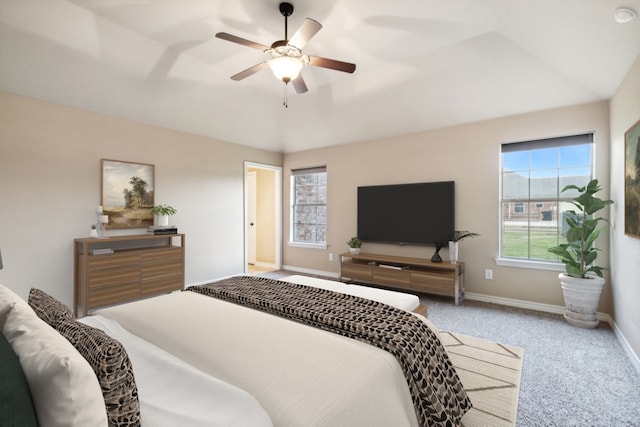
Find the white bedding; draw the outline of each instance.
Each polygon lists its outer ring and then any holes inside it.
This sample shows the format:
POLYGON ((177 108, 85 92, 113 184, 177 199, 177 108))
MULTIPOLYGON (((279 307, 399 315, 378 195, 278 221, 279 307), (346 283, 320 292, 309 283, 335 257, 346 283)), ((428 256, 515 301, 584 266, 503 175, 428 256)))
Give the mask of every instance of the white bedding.
POLYGON ((398 362, 392 355, 380 349, 358 341, 213 298, 190 292, 179 292, 99 310, 94 313, 115 320, 129 331, 162 348, 195 367, 221 380, 237 386, 251 394, 268 413, 274 425, 283 427, 342 426, 418 426, 409 390, 398 362))
POLYGON ((420 301, 418 296, 406 293, 352 284, 348 285, 342 282, 299 275, 291 275, 277 280, 279 280, 340 292, 346 294, 365 298, 383 303, 408 311, 413 311, 419 306, 420 301))
POLYGON ((141 338, 125 330, 116 321, 95 314, 78 320, 88 325, 100 329, 123 344, 131 361, 138 390, 142 425, 152 427, 174 426, 205 427, 227 427, 231 426, 260 427, 272 426, 271 420, 266 412, 250 394, 238 388, 208 375, 141 338))

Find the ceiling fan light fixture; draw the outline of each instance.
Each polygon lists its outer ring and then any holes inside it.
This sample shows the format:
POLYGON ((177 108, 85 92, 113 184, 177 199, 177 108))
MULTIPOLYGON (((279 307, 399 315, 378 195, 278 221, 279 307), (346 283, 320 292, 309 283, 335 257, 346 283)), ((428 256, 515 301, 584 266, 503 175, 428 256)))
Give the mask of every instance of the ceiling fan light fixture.
POLYGON ((275 77, 284 82, 287 83, 297 78, 303 66, 302 62, 298 57, 284 56, 279 56, 268 61, 268 64, 275 76, 275 77))

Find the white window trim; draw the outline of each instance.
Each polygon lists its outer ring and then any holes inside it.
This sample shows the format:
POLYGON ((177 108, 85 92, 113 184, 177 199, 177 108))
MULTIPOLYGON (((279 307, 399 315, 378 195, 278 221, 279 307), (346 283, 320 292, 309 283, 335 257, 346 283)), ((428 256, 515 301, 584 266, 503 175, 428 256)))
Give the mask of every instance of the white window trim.
POLYGON ((288 244, 289 247, 305 248, 312 249, 321 249, 326 250, 329 246, 325 243, 316 243, 300 242, 296 242, 290 241, 288 244))
MULTIPOLYGON (((291 247, 297 248, 318 249, 325 250, 329 247, 327 243, 301 242, 294 241, 295 225, 293 221, 294 215, 293 211, 294 207, 295 187, 293 179, 291 179, 293 176, 293 169, 292 174, 290 178, 290 203, 289 210, 290 214, 289 227, 289 237, 288 246, 291 247)), ((314 169, 323 169, 326 174, 326 166, 320 166, 316 168, 302 168, 298 170, 314 171, 314 169)))
MULTIPOLYGON (((560 261, 543 261, 520 258, 516 258, 496 257, 494 260, 497 266, 502 266, 552 271, 566 272, 565 264, 560 261)), ((500 173, 501 175, 499 183, 499 203, 500 207, 498 211, 500 212, 499 227, 499 254, 502 255, 502 246, 503 238, 502 233, 503 229, 502 206, 503 201, 502 196, 502 190, 503 180, 502 173, 503 167, 502 160, 502 149, 500 155, 500 173)), ((594 176, 595 160, 595 132, 586 132, 591 134, 591 154, 592 158, 591 171, 592 180, 594 176)), ((551 140, 555 138, 548 138, 551 140)))
POLYGON ((564 263, 558 262, 553 262, 537 261, 521 259, 509 258, 495 258, 496 265, 501 266, 513 267, 522 268, 543 270, 552 271, 564 272, 566 271, 564 263))

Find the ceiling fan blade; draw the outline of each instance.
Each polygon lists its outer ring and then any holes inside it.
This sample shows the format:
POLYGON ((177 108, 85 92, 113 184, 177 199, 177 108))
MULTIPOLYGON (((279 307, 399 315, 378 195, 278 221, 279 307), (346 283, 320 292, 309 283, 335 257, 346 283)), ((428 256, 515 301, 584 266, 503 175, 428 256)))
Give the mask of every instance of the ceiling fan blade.
POLYGON ((292 83, 295 90, 297 94, 307 93, 308 89, 304 80, 301 73, 300 75, 299 73, 298 77, 293 80, 292 83))
POLYGON ((265 62, 262 62, 251 67, 232 76, 231 75, 231 79, 235 81, 239 81, 256 73, 269 65, 265 62))
POLYGON ((289 41, 289 44, 292 45, 301 50, 308 42, 322 27, 321 23, 307 17, 296 31, 289 41))
POLYGON ((266 50, 270 47, 242 38, 224 32, 220 32, 215 35, 215 37, 228 41, 250 47, 264 52, 266 50))
POLYGON ((356 68, 355 64, 345 62, 316 56, 309 56, 309 64, 315 66, 326 68, 349 73, 353 73, 356 68))

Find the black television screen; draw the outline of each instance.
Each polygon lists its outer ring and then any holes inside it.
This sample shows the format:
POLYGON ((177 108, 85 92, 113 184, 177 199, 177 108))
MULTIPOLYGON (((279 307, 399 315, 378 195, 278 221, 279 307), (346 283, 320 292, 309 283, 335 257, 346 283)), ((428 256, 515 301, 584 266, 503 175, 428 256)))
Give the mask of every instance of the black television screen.
POLYGON ((357 204, 357 235, 363 241, 387 243, 425 245, 434 245, 436 241, 446 242, 452 239, 455 228, 455 181, 438 182, 369 186, 358 187, 357 204))

